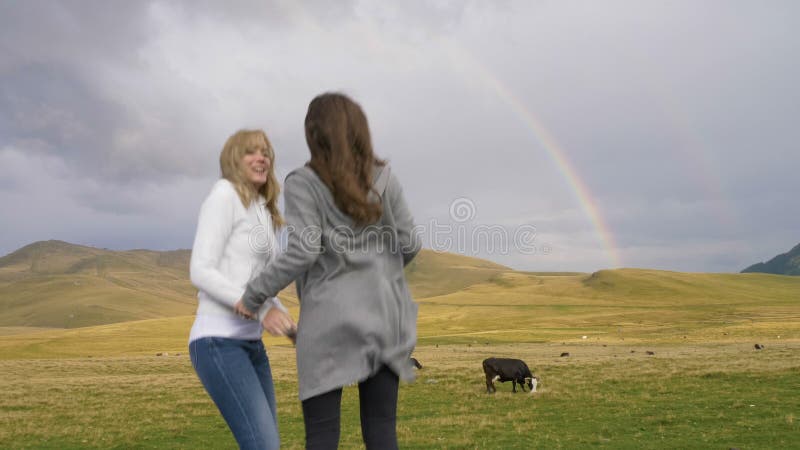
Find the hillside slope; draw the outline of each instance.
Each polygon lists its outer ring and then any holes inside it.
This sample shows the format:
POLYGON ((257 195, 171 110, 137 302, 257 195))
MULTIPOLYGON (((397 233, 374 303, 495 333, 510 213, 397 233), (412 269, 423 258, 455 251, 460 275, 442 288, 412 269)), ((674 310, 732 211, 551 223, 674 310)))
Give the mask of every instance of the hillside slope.
MULTIPOLYGON (((36 327, 71 328, 138 320, 190 315, 194 313, 196 306, 196 289, 190 284, 188 269, 190 257, 190 250, 161 251, 141 250, 115 251, 72 244, 61 241, 41 241, 26 246, 0 259, 0 327, 36 327)), ((419 298, 450 293, 487 280, 510 269, 487 261, 463 256, 423 250, 407 269, 408 279, 414 296, 419 298)), ((286 304, 297 304, 294 287, 290 286, 279 295, 286 304)))
POLYGON ((788 252, 774 257, 765 263, 763 262, 752 265, 743 270, 742 273, 751 273, 755 272, 788 275, 800 275, 800 243, 788 252))
POLYGON ((0 259, 0 326, 23 326, 69 328, 124 321, 190 314, 195 306, 195 290, 188 281, 188 264, 190 252, 186 250, 162 252, 146 250, 115 251, 71 244, 61 241, 42 241, 28 245, 0 259))
MULTIPOLYGON (((597 272, 591 275, 557 276, 508 272, 485 283, 476 284, 463 290, 421 300, 418 321, 418 345, 463 344, 482 347, 486 344, 544 343, 571 346, 576 350, 586 344, 620 345, 694 343, 709 345, 716 343, 745 342, 741 349, 752 352, 752 342, 759 342, 771 348, 779 343, 800 342, 800 278, 765 274, 693 274, 648 270, 623 269, 597 272)), ((188 315, 71 329, 16 331, 0 335, 0 359, 29 358, 56 358, 153 354, 159 351, 184 352, 193 317, 188 315)), ((268 345, 290 345, 286 339, 264 336, 268 345)), ((290 313, 297 318, 298 307, 290 305, 290 313)))

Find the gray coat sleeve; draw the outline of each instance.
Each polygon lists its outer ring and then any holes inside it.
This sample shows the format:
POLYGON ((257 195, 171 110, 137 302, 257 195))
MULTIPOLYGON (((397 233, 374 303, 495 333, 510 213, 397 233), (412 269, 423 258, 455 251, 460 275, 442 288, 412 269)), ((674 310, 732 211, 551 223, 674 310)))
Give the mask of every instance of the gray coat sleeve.
POLYGON ((242 299, 245 306, 251 311, 256 311, 267 299, 275 296, 284 288, 308 270, 322 251, 321 240, 321 217, 310 186, 302 176, 290 174, 285 181, 285 212, 287 225, 287 249, 268 264, 260 274, 249 282, 242 299))
POLYGON ((394 218, 399 241, 399 248, 403 256, 404 266, 412 261, 421 248, 421 240, 417 230, 414 225, 414 220, 412 215, 405 200, 400 183, 392 173, 390 179, 386 192, 394 218))

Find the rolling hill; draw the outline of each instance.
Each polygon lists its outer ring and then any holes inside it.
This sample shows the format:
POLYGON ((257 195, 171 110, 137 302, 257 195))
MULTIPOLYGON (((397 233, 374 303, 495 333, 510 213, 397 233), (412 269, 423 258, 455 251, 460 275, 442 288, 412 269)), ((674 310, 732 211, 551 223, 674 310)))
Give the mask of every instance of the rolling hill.
POLYGON ((788 252, 774 257, 765 263, 763 262, 752 265, 744 269, 741 273, 765 273, 789 275, 800 275, 800 243, 788 252))
POLYGON ((115 251, 71 244, 61 241, 43 241, 28 245, 0 259, 0 326, 22 326, 70 328, 133 320, 190 314, 194 306, 194 290, 188 281, 188 251, 161 252, 145 250, 115 251))
MULTIPOLYGON (((419 299, 418 346, 453 345, 511 345, 535 343, 578 345, 584 343, 620 345, 694 343, 710 344, 752 340, 769 344, 800 341, 800 278, 767 274, 698 274, 636 269, 622 269, 575 275, 549 275, 514 272, 504 272, 461 290, 419 299)), ((19 358, 58 358, 145 355, 158 351, 183 352, 193 318, 190 314, 67 329, 25 329, 7 328, 8 332, 0 335, 0 360, 19 358)), ((286 339, 264 336, 268 345, 288 345, 286 339)), ((289 305, 293 316, 298 317, 297 305, 289 305)))
MULTIPOLYGON (((593 273, 533 273, 516 271, 488 261, 464 256, 424 250, 407 268, 408 280, 415 298, 421 305, 419 321, 421 339, 470 342, 478 335, 501 341, 540 339, 565 339, 564 329, 594 330, 608 335, 622 328, 674 337, 693 329, 776 320, 781 323, 790 316, 796 319, 800 298, 800 278, 766 274, 724 274, 686 273, 639 269, 604 270, 593 273)), ((168 320, 159 325, 167 328, 180 323, 174 334, 180 336, 196 308, 195 290, 188 280, 189 250, 162 252, 146 250, 115 251, 75 245, 59 241, 33 243, 0 259, 0 334, 8 336, 28 331, 40 333, 42 328, 71 329, 136 321, 143 324, 155 320, 168 320)), ((296 312, 297 302, 292 286, 280 294, 284 302, 296 312)))
MULTIPOLYGON (((196 309, 196 291, 189 281, 188 269, 190 256, 190 250, 159 251, 143 250, 115 251, 50 240, 32 243, 0 258, 0 327, 33 327, 72 328, 139 320, 191 315, 196 309)), ((451 293, 488 280, 512 269, 476 258, 423 250, 407 270, 409 283, 416 298, 451 293)), ((288 304, 298 303, 292 286, 281 292, 281 298, 288 304)))

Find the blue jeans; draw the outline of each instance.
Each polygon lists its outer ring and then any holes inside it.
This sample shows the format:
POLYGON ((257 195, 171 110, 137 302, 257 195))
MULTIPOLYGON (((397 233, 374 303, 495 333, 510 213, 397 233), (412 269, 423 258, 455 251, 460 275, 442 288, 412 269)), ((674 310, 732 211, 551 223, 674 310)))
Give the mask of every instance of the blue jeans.
POLYGON ((192 364, 206 390, 222 414, 241 449, 278 449, 280 445, 277 423, 276 403, 272 377, 269 362, 262 340, 244 340, 213 337, 206 337, 191 341, 189 350, 192 364))

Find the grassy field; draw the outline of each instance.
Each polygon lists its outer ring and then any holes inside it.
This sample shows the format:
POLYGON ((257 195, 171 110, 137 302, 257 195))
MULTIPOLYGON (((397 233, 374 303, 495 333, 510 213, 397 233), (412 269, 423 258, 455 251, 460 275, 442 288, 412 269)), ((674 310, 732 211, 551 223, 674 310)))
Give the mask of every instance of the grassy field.
MULTIPOLYGON (((398 430, 402 448, 766 448, 800 448, 800 394, 800 277, 753 274, 695 274, 627 269, 584 274, 550 274, 515 272, 501 266, 464 257, 430 253, 409 268, 409 280, 420 304, 418 358, 425 365, 415 383, 401 386, 398 430), (487 396, 480 362, 489 355, 522 358, 542 380, 538 394, 511 393, 511 385, 499 385, 497 394, 487 396), (764 344, 765 350, 753 350, 754 343, 764 344)), ((232 436, 194 374, 186 352, 186 341, 193 317, 179 306, 166 317, 146 318, 148 300, 120 294, 118 309, 128 308, 131 316, 146 319, 70 328, 49 326, 19 319, 34 313, 8 301, 20 296, 12 289, 0 290, 1 315, 9 326, 0 328, 0 448, 236 448, 232 436)), ((303 426, 296 384, 294 350, 284 339, 266 338, 278 394, 280 427, 285 448, 303 448, 303 426)), ((28 260, 18 256, 4 266, 0 285, 7 287, 36 282, 56 283, 65 267, 83 267, 70 255, 38 262, 51 273, 24 273, 28 260)), ((356 388, 346 388, 344 394, 342 448, 361 448, 356 388)), ((166 278, 124 290, 151 293, 156 300, 166 278)), ((82 275, 102 286, 115 271, 82 275)), ((86 291, 63 297, 66 304, 79 305, 86 291)), ((161 256, 140 251, 140 261, 157 261, 161 256)), ((289 294, 286 302, 296 317, 295 299, 289 294)), ((181 303, 176 297, 163 296, 167 306, 181 303)), ((79 254, 79 262, 98 256, 79 254)), ((170 255, 180 263, 186 255, 170 255)), ((140 281, 146 277, 126 275, 140 281)))
MULTIPOLYGON (((401 386, 398 434, 402 448, 568 448, 591 447, 626 448, 797 448, 800 406, 799 343, 772 344, 759 353, 744 344, 730 344, 636 346, 591 344, 545 344, 423 345, 415 355, 425 364, 416 383, 401 386), (512 393, 509 385, 500 385, 496 394, 487 396, 479 362, 488 355, 522 357, 543 380, 538 394, 512 393), (557 357, 562 350, 571 352, 569 358, 557 357), (645 348, 656 352, 652 357, 645 354, 645 348)), ((144 356, 0 361, 2 400, 0 404, 0 448, 235 448, 235 442, 193 373, 186 353, 178 356, 144 356)), ((272 346, 270 352, 278 395, 280 428, 285 448, 302 448, 302 418, 296 394, 292 348, 272 346)), ((361 447, 357 408, 357 388, 347 388, 344 395, 342 448, 361 447)))

